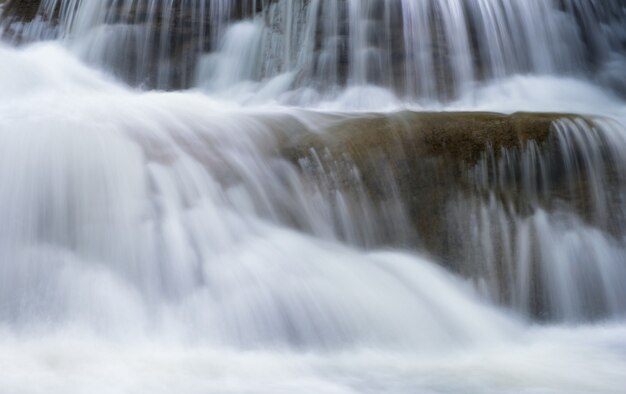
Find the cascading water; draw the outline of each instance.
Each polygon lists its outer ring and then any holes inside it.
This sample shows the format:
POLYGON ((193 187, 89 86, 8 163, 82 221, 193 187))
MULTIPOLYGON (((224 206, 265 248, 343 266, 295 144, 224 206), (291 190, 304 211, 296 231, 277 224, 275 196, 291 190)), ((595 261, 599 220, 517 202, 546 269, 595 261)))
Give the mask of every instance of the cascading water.
POLYGON ((625 10, 621 1, 557 0, 504 1, 498 0, 477 0, 469 3, 462 0, 240 0, 43 0, 34 21, 25 26, 21 23, 9 23, 5 30, 15 39, 26 40, 59 37, 90 63, 109 69, 133 83, 164 88, 202 86, 213 92, 223 86, 224 77, 241 91, 252 82, 277 85, 282 86, 282 101, 309 105, 323 98, 333 98, 346 87, 358 87, 369 84, 392 89, 408 99, 427 101, 455 97, 473 88, 476 82, 522 73, 562 74, 603 79, 606 84, 624 92, 626 87, 618 74, 626 62, 623 52, 625 10), (234 62, 238 63, 230 75, 223 74, 234 62), (198 66, 198 57, 209 57, 198 66), (253 45, 257 51, 243 50, 253 45))
MULTIPOLYGON (((552 134, 547 142, 530 141, 526 146, 498 150, 488 146, 477 161, 468 168, 456 169, 445 160, 421 157, 414 158, 394 150, 393 154, 406 161, 411 170, 384 167, 380 173, 367 174, 368 169, 380 167, 381 154, 363 147, 339 153, 345 156, 340 160, 324 146, 314 148, 299 161, 318 194, 326 193, 323 201, 330 201, 331 213, 324 216, 335 219, 334 238, 369 247, 395 241, 404 246, 415 244, 440 257, 453 269, 476 281, 479 288, 495 301, 507 304, 522 313, 543 318, 573 321, 609 316, 626 316, 626 272, 624 243, 623 178, 626 166, 620 153, 626 142, 621 124, 599 119, 593 121, 564 118, 552 124, 552 134), (367 198, 372 188, 385 190, 384 206, 378 206, 367 198), (371 158, 352 160, 349 155, 363 151, 370 153, 371 158), (419 179, 419 173, 437 174, 419 179), (395 228, 373 223, 393 223, 395 228), (366 231, 373 228, 381 231, 373 234, 366 231), (371 212, 376 212, 383 217, 372 217, 371 212)), ((397 146, 411 146, 412 142, 397 136, 397 146)), ((401 131, 406 125, 399 119, 392 129, 401 131)), ((383 160, 393 163, 394 158, 383 153, 383 160)), ((324 237, 323 231, 316 236, 324 237)))
POLYGON ((626 387, 626 125, 626 5, 623 1, 565 0, 241 0, 9 0, 0 2, 0 283, 0 393, 218 393, 263 392, 346 393, 622 393, 626 387))

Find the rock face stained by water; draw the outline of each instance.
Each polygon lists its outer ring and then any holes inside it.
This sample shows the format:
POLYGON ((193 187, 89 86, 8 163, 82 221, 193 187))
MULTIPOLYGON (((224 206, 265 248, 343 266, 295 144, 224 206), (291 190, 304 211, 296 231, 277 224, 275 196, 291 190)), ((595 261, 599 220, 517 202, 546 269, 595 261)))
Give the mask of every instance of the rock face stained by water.
POLYGON ((404 202, 421 239, 431 251, 440 256, 446 256, 453 252, 446 241, 443 219, 447 201, 461 190, 469 192, 474 188, 468 172, 487 154, 522 147, 530 142, 540 144, 548 139, 553 121, 564 116, 556 114, 516 114, 509 116, 492 113, 425 113, 406 112, 390 116, 373 115, 342 121, 329 128, 325 133, 305 135, 285 149, 285 153, 293 162, 301 163, 303 159, 315 154, 325 171, 338 171, 341 166, 333 167, 342 162, 348 162, 357 169, 367 192, 375 199, 387 199, 398 197, 404 202))
MULTIPOLYGON (((323 183, 329 199, 338 192, 354 206, 358 198, 353 195, 365 192, 371 197, 371 205, 382 212, 399 201, 407 218, 404 239, 397 233, 379 236, 380 244, 363 246, 379 246, 400 241, 432 254, 458 272, 481 281, 487 292, 498 301, 514 305, 535 316, 555 317, 553 288, 543 282, 555 265, 554 257, 540 252, 552 247, 551 243, 565 242, 576 234, 561 233, 552 223, 583 220, 591 228, 619 236, 624 233, 623 224, 608 213, 619 211, 619 169, 625 166, 618 152, 611 149, 611 138, 622 138, 601 121, 566 114, 424 113, 404 112, 392 115, 372 115, 340 121, 322 133, 305 135, 288 144, 282 153, 299 166, 314 184, 323 183), (531 252, 519 257, 530 248, 531 252)), ((601 316, 609 307, 606 300, 598 302, 595 311, 601 316)), ((592 279, 586 288, 601 286, 592 279)), ((354 220, 358 222, 359 212, 354 212, 354 220)), ((401 222, 401 215, 390 220, 401 222)), ((581 266, 586 265, 585 257, 581 257, 581 266)), ((586 281, 581 276, 572 281, 586 281)), ((337 217, 344 215, 338 207, 337 217)))
POLYGON ((0 5, 3 5, 3 10, 4 16, 9 18, 13 18, 22 22, 29 22, 33 20, 37 14, 40 4, 41 0, 0 0, 0 5))

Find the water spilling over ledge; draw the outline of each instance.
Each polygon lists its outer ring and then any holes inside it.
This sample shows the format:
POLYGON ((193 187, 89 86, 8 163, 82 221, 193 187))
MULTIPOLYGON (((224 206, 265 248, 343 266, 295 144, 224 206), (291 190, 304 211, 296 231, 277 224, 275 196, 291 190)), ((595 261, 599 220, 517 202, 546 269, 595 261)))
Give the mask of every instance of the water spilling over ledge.
POLYGON ((0 0, 0 393, 136 392, 141 393, 464 393, 621 394, 626 384, 626 178, 625 25, 626 5, 623 1, 565 0, 500 1, 496 0, 0 0))
POLYGON ((305 134, 288 147, 285 154, 301 167, 316 191, 330 201, 337 238, 368 247, 389 243, 426 249, 456 271, 473 278, 496 300, 510 304, 524 312, 548 318, 580 319, 624 313, 625 270, 620 250, 623 237, 622 207, 624 162, 620 153, 625 141, 621 125, 606 119, 590 120, 573 115, 520 113, 509 116, 485 113, 404 113, 393 115, 367 115, 339 122, 324 133, 305 134))
POLYGON ((501 78, 520 73, 570 75, 598 80, 626 95, 626 84, 619 73, 626 62, 623 56, 625 11, 621 1, 557 0, 502 1, 498 0, 478 0, 473 3, 460 0, 240 0, 20 0, 8 2, 5 35, 16 40, 62 39, 88 62, 110 70, 133 84, 162 88, 201 86, 211 91, 227 90, 246 91, 248 83, 282 85, 282 93, 292 92, 282 98, 287 102, 309 104, 311 100, 334 97, 345 87, 371 84, 391 89, 405 99, 427 101, 453 98, 473 88, 476 82, 501 78))

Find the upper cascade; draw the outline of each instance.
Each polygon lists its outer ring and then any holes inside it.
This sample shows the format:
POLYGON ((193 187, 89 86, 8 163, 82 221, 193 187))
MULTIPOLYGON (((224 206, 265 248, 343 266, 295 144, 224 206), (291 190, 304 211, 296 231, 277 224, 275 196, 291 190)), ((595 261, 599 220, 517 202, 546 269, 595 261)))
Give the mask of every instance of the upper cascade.
POLYGON ((289 104, 307 104, 315 100, 335 97, 347 88, 368 85, 389 89, 404 100, 428 102, 446 100, 456 97, 479 82, 519 74, 556 74, 587 78, 626 94, 626 80, 620 72, 626 63, 626 2, 619 0, 530 0, 522 1, 478 0, 470 2, 462 0, 96 0, 8 0, 2 29, 6 38, 19 42, 47 39, 61 39, 84 59, 113 73, 132 84, 150 88, 171 89, 201 87, 213 92, 241 93, 251 86, 289 104))

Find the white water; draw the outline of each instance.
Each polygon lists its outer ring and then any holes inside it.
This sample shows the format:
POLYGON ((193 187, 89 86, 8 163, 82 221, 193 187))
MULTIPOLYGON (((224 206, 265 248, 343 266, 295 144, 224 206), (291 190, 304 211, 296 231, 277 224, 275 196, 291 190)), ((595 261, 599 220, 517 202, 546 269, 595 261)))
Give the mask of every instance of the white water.
MULTIPOLYGON (((232 83, 201 90, 168 93, 134 90, 83 64, 64 44, 46 42, 21 49, 0 46, 0 371, 0 393, 383 393, 622 393, 626 387, 626 326, 623 321, 625 242, 570 215, 564 220, 541 211, 514 224, 544 231, 540 248, 549 263, 563 263, 546 271, 545 277, 573 275, 561 288, 555 288, 558 322, 537 324, 524 315, 527 301, 522 279, 511 310, 493 305, 476 290, 475 284, 440 267, 427 258, 400 251, 364 251, 354 246, 378 237, 368 229, 381 225, 366 204, 347 207, 340 229, 324 195, 312 195, 297 170, 277 156, 276 149, 282 136, 321 130, 336 120, 359 116, 358 111, 416 109, 578 112, 626 121, 626 103, 606 90, 583 79, 545 75, 513 76, 482 86, 446 104, 407 104, 383 87, 355 86, 331 98, 310 100, 304 91, 298 104, 315 104, 316 110, 281 106, 292 99, 292 85, 282 80, 266 83, 244 82, 254 69, 218 63, 224 74, 219 83, 237 74, 232 83), (576 289, 588 285, 579 264, 613 275, 600 283, 614 307, 601 321, 579 323, 589 309, 576 289), (293 221, 308 231, 294 230, 293 221)), ((618 154, 624 146, 622 125, 611 132, 598 131, 618 154)), ((402 210, 391 207, 387 218, 402 229, 402 210)), ((253 35, 255 26, 243 24, 236 36, 253 35)), ((488 251, 487 238, 476 232, 480 249, 488 251)), ((482 206, 474 212, 492 209, 501 221, 500 206, 482 206)), ((598 159, 581 161, 597 174, 598 159)), ((593 153, 598 139, 589 138, 589 150, 593 153)), ((607 185, 598 179, 592 191, 607 185)))
POLYGON ((517 338, 517 342, 449 353, 422 355, 404 351, 391 352, 372 349, 330 353, 256 352, 236 352, 228 350, 150 341, 106 343, 90 338, 82 338, 71 332, 42 339, 30 340, 7 338, 1 342, 0 364, 3 368, 2 384, 6 393, 176 393, 287 393, 291 392, 344 394, 389 392, 400 393, 466 393, 473 394, 496 393, 571 393, 575 394, 606 393, 621 394, 626 381, 624 377, 625 331, 622 326, 591 327, 530 330, 517 338))
POLYGON ((335 99, 344 89, 372 85, 394 90, 405 99, 429 103, 458 96, 473 90, 478 82, 503 78, 522 73, 545 75, 564 75, 597 82, 617 91, 626 92, 626 83, 621 75, 626 59, 623 52, 625 8, 619 0, 530 0, 522 1, 476 0, 469 2, 458 0, 237 0, 43 0, 37 17, 31 24, 9 23, 6 35, 17 40, 60 39, 87 62, 113 72, 133 84, 163 88, 198 86, 214 93, 229 87, 228 93, 244 101, 263 84, 273 93, 272 97, 283 103, 311 105, 325 99, 335 99))
MULTIPOLYGON (((418 260, 413 268, 404 256, 365 257, 350 249, 310 238, 278 225, 280 204, 271 193, 299 186, 297 179, 281 186, 280 165, 288 177, 296 177, 285 164, 263 152, 263 143, 271 153, 274 136, 281 123, 270 126, 251 110, 225 108, 198 94, 136 93, 110 83, 49 45, 20 52, 3 48, 8 67, 0 73, 17 85, 3 103, 0 216, 4 224, 1 235, 3 264, 2 317, 22 325, 72 321, 101 324, 123 331, 145 327, 153 319, 170 319, 169 312, 191 320, 183 328, 197 328, 206 337, 245 347, 284 342, 305 346, 360 342, 361 338, 392 343, 421 320, 433 325, 432 336, 414 332, 415 344, 424 345, 440 336, 446 341, 459 339, 445 334, 447 322, 461 317, 469 329, 463 337, 482 336, 487 328, 469 312, 459 317, 454 311, 483 307, 466 303, 463 294, 447 283, 446 275, 418 260), (430 294, 415 295, 416 282, 440 281, 443 292, 458 300, 449 305, 430 294), (54 56, 59 63, 45 62, 49 75, 32 90, 33 78, 24 70, 54 56), (423 310, 425 314, 405 315, 405 310, 423 310), (9 70, 20 70, 21 85, 9 70), (59 69, 67 73, 59 89, 59 69), (33 104, 41 108, 32 116, 33 104)), ((293 115, 283 109, 284 127, 293 115)))
MULTIPOLYGON (((398 253, 366 254, 345 246, 305 236, 278 224, 271 211, 279 206, 262 183, 275 181, 276 162, 268 158, 277 128, 289 133, 327 115, 282 108, 243 108, 194 93, 145 93, 126 89, 85 67, 54 43, 19 50, 2 47, 0 113, 0 201, 2 264, 0 272, 0 318, 2 322, 0 393, 184 392, 412 392, 619 393, 626 384, 626 333, 622 324, 550 328, 533 327, 479 300, 468 285, 423 259, 398 253)), ((545 81, 595 99, 585 108, 589 111, 620 113, 620 103, 590 86, 565 79, 545 81)), ((475 98, 476 108, 498 107, 509 83, 492 87, 494 103, 488 103, 489 88, 475 98)), ((560 102, 560 110, 579 109, 579 98, 560 102)), ((536 78, 509 82, 531 88, 536 78)))

